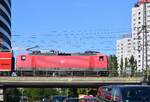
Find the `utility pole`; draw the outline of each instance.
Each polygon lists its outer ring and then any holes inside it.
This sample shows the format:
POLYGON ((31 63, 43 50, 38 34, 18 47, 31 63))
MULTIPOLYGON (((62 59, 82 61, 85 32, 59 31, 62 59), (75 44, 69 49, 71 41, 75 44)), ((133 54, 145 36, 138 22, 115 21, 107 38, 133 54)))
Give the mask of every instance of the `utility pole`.
POLYGON ((145 45, 144 43, 145 41, 144 41, 144 36, 145 34, 144 34, 144 27, 142 25, 141 30, 140 27, 137 27, 137 31, 138 33, 137 34, 138 35, 138 51, 139 51, 139 54, 141 52, 142 49, 142 75, 144 75, 144 45, 145 45), (140 34, 142 34, 143 38, 140 37, 140 34), (141 43, 139 43, 139 41, 141 41, 142 38, 142 44, 141 43), (140 30, 139 29, 140 29, 140 30))
MULTIPOLYGON (((143 19, 143 41, 145 37, 145 42, 144 42, 144 46, 143 47, 145 47, 145 51, 143 53, 145 53, 145 68, 146 68, 146 81, 148 81, 148 76, 150 76, 148 75, 148 57, 147 57, 147 47, 148 47, 148 43, 147 43, 147 17, 146 16, 147 16, 147 9, 146 8, 148 8, 146 7, 146 3, 144 2, 143 13, 144 15, 143 15, 144 17, 143 17, 144 19, 143 19)), ((143 49, 144 49, 144 48, 143 49)))

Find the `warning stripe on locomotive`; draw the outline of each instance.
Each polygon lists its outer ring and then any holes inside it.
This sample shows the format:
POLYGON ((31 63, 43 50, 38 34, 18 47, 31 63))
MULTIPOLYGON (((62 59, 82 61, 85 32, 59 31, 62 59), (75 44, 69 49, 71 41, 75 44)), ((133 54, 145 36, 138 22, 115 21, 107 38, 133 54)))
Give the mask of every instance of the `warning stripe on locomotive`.
POLYGON ((13 59, 11 58, 0 58, 0 60, 3 59, 13 59))

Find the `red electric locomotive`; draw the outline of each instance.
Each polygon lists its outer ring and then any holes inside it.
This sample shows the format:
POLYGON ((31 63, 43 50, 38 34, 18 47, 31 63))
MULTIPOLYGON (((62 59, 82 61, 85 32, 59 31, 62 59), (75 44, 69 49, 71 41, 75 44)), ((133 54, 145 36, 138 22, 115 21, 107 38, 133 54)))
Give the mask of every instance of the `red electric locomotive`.
POLYGON ((63 75, 67 76, 71 75, 75 76, 90 75, 102 75, 107 74, 108 62, 108 56, 98 52, 91 51, 87 51, 84 53, 62 53, 54 51, 46 52, 48 53, 43 53, 39 51, 34 51, 33 53, 27 54, 17 56, 16 67, 17 71, 20 72, 22 73, 20 74, 30 75, 31 72, 35 74, 42 75, 42 74, 49 75, 63 75))
POLYGON ((11 72, 13 69, 13 56, 12 52, 0 52, 0 73, 1 71, 0 75, 1 74, 4 72, 11 72))

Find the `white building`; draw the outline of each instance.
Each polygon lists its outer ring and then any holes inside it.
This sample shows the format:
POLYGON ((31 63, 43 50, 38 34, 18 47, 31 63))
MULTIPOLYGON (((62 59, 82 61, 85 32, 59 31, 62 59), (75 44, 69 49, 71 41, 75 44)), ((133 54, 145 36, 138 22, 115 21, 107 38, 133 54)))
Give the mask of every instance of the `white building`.
POLYGON ((125 63, 125 58, 130 59, 130 58, 133 54, 132 50, 133 52, 133 44, 132 40, 131 35, 127 35, 122 38, 118 40, 117 41, 117 53, 116 54, 119 66, 121 63, 121 59, 123 59, 123 63, 125 63))
POLYGON ((124 38, 117 41, 117 54, 118 62, 120 65, 121 59, 122 56, 123 60, 126 58, 130 58, 132 54, 133 55, 137 62, 137 66, 138 70, 142 70, 141 71, 146 68, 146 58, 147 60, 147 68, 149 68, 150 66, 150 0, 138 0, 140 1, 136 3, 132 9, 132 25, 131 23, 132 31, 132 38, 124 38), (131 46, 129 45, 128 44, 131 39, 131 46), (146 49, 146 42, 147 44, 147 50, 146 49), (145 32, 145 29, 147 29, 147 32, 145 32), (146 39, 147 37, 147 42, 146 41, 145 37, 146 39), (146 55, 146 50, 147 52, 147 54, 146 55), (133 48, 130 48, 131 47, 133 48))
POLYGON ((137 66, 139 70, 142 70, 146 68, 146 63, 145 65, 146 59, 146 55, 145 51, 146 53, 145 45, 146 45, 145 43, 146 39, 145 41, 145 36, 147 36, 148 49, 147 50, 147 57, 148 67, 150 64, 150 48, 149 50, 150 46, 150 0, 141 0, 137 3, 136 3, 132 9, 132 33, 133 47, 134 45, 133 50, 134 56, 137 61, 137 66), (148 32, 147 33, 143 33, 146 31, 144 31, 145 27, 144 26, 146 25, 146 28, 148 32), (146 23, 145 22, 146 20, 146 23))

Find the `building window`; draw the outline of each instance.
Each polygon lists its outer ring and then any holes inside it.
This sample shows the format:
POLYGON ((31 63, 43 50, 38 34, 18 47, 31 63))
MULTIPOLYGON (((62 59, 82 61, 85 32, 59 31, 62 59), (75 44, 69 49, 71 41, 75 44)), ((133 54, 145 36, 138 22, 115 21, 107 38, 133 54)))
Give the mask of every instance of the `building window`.
POLYGON ((139 64, 141 61, 142 60, 138 60, 139 64))
POLYGON ((148 28, 150 28, 150 25, 147 25, 148 28))
POLYGON ((131 43, 128 43, 128 45, 131 45, 131 43))
POLYGON ((141 44, 141 41, 138 41, 138 44, 141 44))
POLYGON ((138 36, 138 40, 141 40, 142 39, 141 36, 138 36))
POLYGON ((141 13, 142 12, 138 12, 139 16, 141 13))
POLYGON ((131 51, 128 51, 129 54, 131 51))
POLYGON ((150 17, 150 15, 147 15, 147 17, 150 17))
POLYGON ((147 5, 147 8, 150 8, 150 5, 147 5))
POLYGON ((142 17, 138 17, 139 21, 141 18, 142 17))

